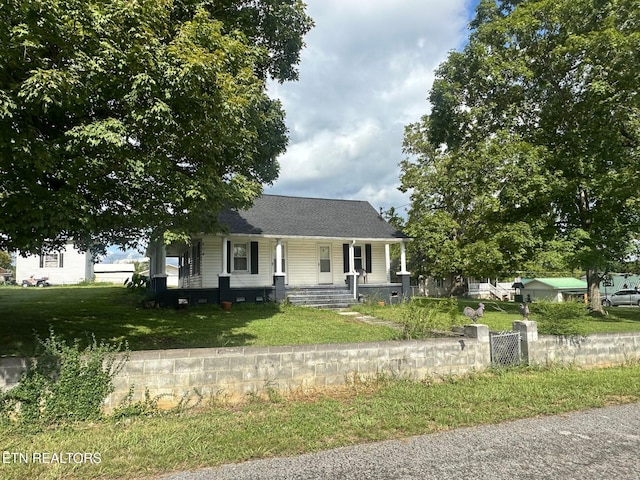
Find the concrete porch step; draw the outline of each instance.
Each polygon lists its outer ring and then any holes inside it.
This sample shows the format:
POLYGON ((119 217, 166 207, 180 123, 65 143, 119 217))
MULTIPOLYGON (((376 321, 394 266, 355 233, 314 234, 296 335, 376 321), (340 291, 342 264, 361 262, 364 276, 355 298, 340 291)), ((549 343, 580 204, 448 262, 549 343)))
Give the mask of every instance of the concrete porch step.
POLYGON ((317 286, 319 287, 299 288, 292 288, 287 291, 286 296, 293 305, 335 309, 346 308, 358 302, 356 301, 351 293, 343 287, 339 287, 329 286, 325 287, 317 286))

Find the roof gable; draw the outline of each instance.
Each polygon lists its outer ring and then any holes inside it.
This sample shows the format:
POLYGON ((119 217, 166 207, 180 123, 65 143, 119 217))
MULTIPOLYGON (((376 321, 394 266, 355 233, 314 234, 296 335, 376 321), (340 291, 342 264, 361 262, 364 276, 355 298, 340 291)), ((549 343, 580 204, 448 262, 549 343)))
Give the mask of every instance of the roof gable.
POLYGON ((362 201, 280 196, 281 195, 262 195, 256 199, 252 207, 246 210, 226 210, 219 215, 219 222, 229 227, 230 234, 314 237, 350 238, 385 239, 400 239, 408 237, 390 225, 368 202, 362 201))

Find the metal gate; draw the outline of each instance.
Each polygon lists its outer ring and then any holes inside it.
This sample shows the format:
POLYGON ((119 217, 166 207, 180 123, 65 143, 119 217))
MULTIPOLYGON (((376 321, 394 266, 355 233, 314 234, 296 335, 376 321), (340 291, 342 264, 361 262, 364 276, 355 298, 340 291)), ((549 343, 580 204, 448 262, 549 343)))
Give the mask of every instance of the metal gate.
POLYGON ((504 366, 511 366, 520 365, 522 360, 520 332, 490 332, 490 341, 491 361, 493 367, 504 366))

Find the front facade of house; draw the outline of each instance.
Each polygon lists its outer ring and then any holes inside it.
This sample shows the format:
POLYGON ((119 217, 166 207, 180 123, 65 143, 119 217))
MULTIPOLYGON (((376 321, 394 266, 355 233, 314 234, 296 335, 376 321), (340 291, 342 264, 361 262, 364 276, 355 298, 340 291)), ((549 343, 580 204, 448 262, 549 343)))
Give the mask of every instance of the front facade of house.
MULTIPOLYGON (((179 288, 201 296, 196 303, 215 303, 219 301, 282 301, 289 291, 317 287, 341 289, 353 293, 354 298, 379 294, 386 299, 391 293, 403 291, 401 283, 391 284, 391 271, 390 246, 397 243, 402 246, 401 275, 405 275, 408 289, 408 275, 404 254, 404 244, 409 238, 388 224, 368 202, 264 195, 257 199, 252 207, 244 211, 225 211, 219 217, 220 223, 228 228, 225 234, 193 236, 190 245, 172 245, 168 247, 166 255, 178 257, 180 267, 179 288)), ((161 277, 162 253, 159 246, 152 261, 152 277, 161 277)))
POLYGON ((65 247, 60 250, 39 255, 32 255, 25 257, 18 253, 16 256, 16 280, 18 283, 32 276, 36 278, 48 278, 50 283, 55 285, 76 284, 85 281, 92 281, 94 276, 94 267, 93 258, 91 254, 87 252, 82 252, 75 248, 73 243, 69 242, 65 247))

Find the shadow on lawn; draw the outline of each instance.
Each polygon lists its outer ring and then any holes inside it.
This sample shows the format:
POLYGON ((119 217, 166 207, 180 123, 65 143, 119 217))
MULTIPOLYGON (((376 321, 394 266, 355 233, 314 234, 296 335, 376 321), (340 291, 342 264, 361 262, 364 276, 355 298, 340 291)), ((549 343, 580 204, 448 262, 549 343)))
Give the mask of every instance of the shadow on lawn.
POLYGON ((256 336, 238 331, 253 321, 270 318, 280 312, 279 307, 273 304, 255 305, 234 305, 230 312, 224 312, 218 305, 209 305, 190 307, 184 310, 164 309, 143 309, 140 300, 121 287, 52 287, 45 289, 31 289, 9 288, 3 291, 1 304, 4 311, 0 318, 0 328, 4 332, 0 339, 0 356, 31 356, 36 352, 37 338, 47 338, 51 329, 69 344, 78 338, 81 347, 89 345, 94 337, 98 342, 117 343, 127 343, 129 349, 134 350, 237 346, 252 344, 256 336))

